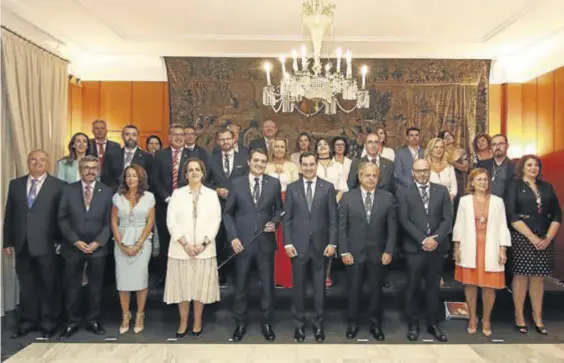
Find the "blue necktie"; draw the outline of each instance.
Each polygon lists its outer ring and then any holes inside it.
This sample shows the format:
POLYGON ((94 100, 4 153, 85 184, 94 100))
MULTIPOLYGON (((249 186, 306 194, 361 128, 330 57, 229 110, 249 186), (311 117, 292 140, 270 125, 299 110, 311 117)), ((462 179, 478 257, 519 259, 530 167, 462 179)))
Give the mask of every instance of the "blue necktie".
POLYGON ((37 187, 38 179, 32 179, 31 182, 32 182, 27 198, 28 204, 28 208, 32 208, 31 207, 33 204, 36 197, 37 191, 37 187))

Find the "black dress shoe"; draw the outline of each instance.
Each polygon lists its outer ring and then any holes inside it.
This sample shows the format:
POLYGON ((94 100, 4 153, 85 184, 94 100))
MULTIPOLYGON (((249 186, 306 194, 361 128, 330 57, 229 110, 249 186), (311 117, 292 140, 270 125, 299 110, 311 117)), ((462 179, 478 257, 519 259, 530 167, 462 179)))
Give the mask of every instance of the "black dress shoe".
POLYGON ((275 334, 270 324, 264 324, 262 328, 262 333, 266 341, 274 341, 275 339, 275 334))
POLYGON ((185 337, 187 330, 186 328, 184 331, 185 332, 178 332, 177 330, 176 335, 177 340, 179 340, 185 337))
POLYGON ((197 338, 201 336, 203 331, 203 327, 200 329, 201 330, 197 332, 192 330, 192 336, 195 338, 197 338))
POLYGON ((105 334, 105 330, 104 329, 98 322, 94 321, 86 324, 86 330, 93 333, 97 335, 103 335, 105 334))
POLYGON ((319 327, 313 326, 313 330, 315 339, 317 342, 323 342, 325 339, 325 335, 324 331, 322 327, 319 327))
POLYGON ((370 332, 374 339, 378 341, 383 341, 385 340, 385 336, 380 326, 373 326, 370 328, 370 332))
POLYGON ((65 340, 69 338, 73 335, 78 331, 78 325, 68 325, 62 333, 60 334, 59 339, 61 340, 65 340))
POLYGON ((40 331, 40 337, 44 339, 48 339, 52 338, 55 334, 56 332, 56 328, 51 329, 47 329, 41 328, 40 331))
POLYGON ((407 335, 407 339, 410 341, 417 341, 419 337, 420 332, 420 328, 418 324, 409 324, 408 329, 407 335))
POLYGON ((346 334, 346 339, 347 339, 351 340, 356 338, 359 330, 359 326, 355 324, 356 325, 350 325, 347 327, 346 334))
POLYGON ((246 333, 246 325, 238 325, 235 330, 232 337, 233 341, 238 342, 242 340, 246 333))
POLYGON ((299 328, 296 328, 295 330, 294 337, 295 341, 300 343, 305 341, 305 332, 303 327, 299 328))
POLYGON ((430 326, 427 328, 427 332, 432 335, 438 341, 443 342, 447 342, 448 340, 446 335, 445 335, 437 324, 433 324, 435 325, 430 326))
POLYGON ((21 325, 17 327, 17 328, 13 333, 10 338, 12 339, 16 339, 24 336, 33 331, 37 330, 37 327, 33 325, 21 325))

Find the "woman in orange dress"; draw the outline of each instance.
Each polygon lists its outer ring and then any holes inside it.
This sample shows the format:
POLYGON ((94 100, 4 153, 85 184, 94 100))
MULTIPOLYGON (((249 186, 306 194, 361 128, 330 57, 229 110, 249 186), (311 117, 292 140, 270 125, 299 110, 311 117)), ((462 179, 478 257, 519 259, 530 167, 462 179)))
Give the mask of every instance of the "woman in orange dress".
POLYGON ((505 288, 504 266, 507 260, 506 249, 511 246, 511 240, 510 233, 508 228, 504 203, 502 199, 490 193, 489 176, 485 169, 477 168, 470 173, 467 189, 468 195, 461 198, 453 232, 454 250, 454 257, 456 264, 455 279, 465 285, 465 295, 469 310, 469 321, 467 331, 470 335, 477 331, 478 320, 476 310, 478 288, 482 288, 482 302, 483 306, 482 331, 485 336, 490 336, 492 332, 491 323, 491 312, 493 308, 497 290, 505 288))
MULTIPOLYGON (((285 194, 287 185, 295 181, 299 178, 298 166, 293 162, 288 159, 288 144, 286 139, 281 137, 276 137, 273 142, 273 145, 269 153, 269 161, 266 167, 265 173, 276 178, 280 181, 282 189, 282 200, 285 201, 285 194)), ((278 248, 275 254, 274 271, 274 275, 275 285, 291 289, 293 280, 291 260, 286 253, 283 240, 283 227, 281 223, 276 230, 276 240, 278 248)))

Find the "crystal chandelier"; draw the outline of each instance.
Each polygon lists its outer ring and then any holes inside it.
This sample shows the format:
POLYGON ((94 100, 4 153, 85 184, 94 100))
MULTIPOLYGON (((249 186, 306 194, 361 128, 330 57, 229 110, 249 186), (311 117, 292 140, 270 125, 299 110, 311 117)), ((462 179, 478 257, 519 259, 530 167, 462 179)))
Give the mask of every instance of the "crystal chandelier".
POLYGON ((282 77, 279 85, 272 85, 270 74, 272 65, 266 62, 265 67, 267 79, 267 84, 263 89, 263 104, 270 107, 276 112, 291 112, 296 111, 308 117, 318 114, 323 110, 329 115, 336 114, 338 108, 348 114, 356 109, 369 108, 369 92, 365 89, 367 68, 365 65, 361 68, 362 78, 361 90, 352 75, 352 54, 348 49, 345 54, 345 73, 341 73, 341 60, 343 55, 340 47, 336 51, 336 66, 334 72, 332 63, 328 60, 323 68, 321 61, 321 47, 325 31, 332 25, 335 6, 331 0, 304 0, 302 4, 302 20, 309 30, 313 45, 313 63, 310 70, 309 64, 311 59, 307 57, 307 50, 305 44, 301 48, 301 70, 298 61, 298 54, 296 50, 292 50, 292 72, 288 71, 285 64, 286 60, 284 56, 280 57, 282 69, 282 77), (298 106, 304 98, 318 102, 320 106, 312 113, 304 113, 298 106), (339 104, 338 95, 343 99, 357 101, 353 107, 348 109, 339 104))

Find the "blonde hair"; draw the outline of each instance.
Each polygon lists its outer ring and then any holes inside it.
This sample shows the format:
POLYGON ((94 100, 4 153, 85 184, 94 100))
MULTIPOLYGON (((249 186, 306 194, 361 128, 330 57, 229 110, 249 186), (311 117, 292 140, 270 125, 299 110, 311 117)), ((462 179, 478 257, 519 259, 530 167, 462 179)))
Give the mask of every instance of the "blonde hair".
POLYGON ((285 145, 285 151, 284 160, 288 160, 289 158, 288 141, 286 138, 279 136, 275 136, 273 139, 272 144, 269 151, 268 152, 268 159, 270 162, 273 161, 274 155, 274 144, 278 141, 283 141, 285 145))
POLYGON ((431 158, 431 154, 433 150, 437 143, 442 142, 444 147, 444 152, 441 160, 441 164, 443 168, 449 165, 448 159, 448 155, 446 151, 446 144, 443 139, 439 138, 434 138, 429 141, 425 150, 424 157, 429 163, 432 169, 433 164, 431 158))

